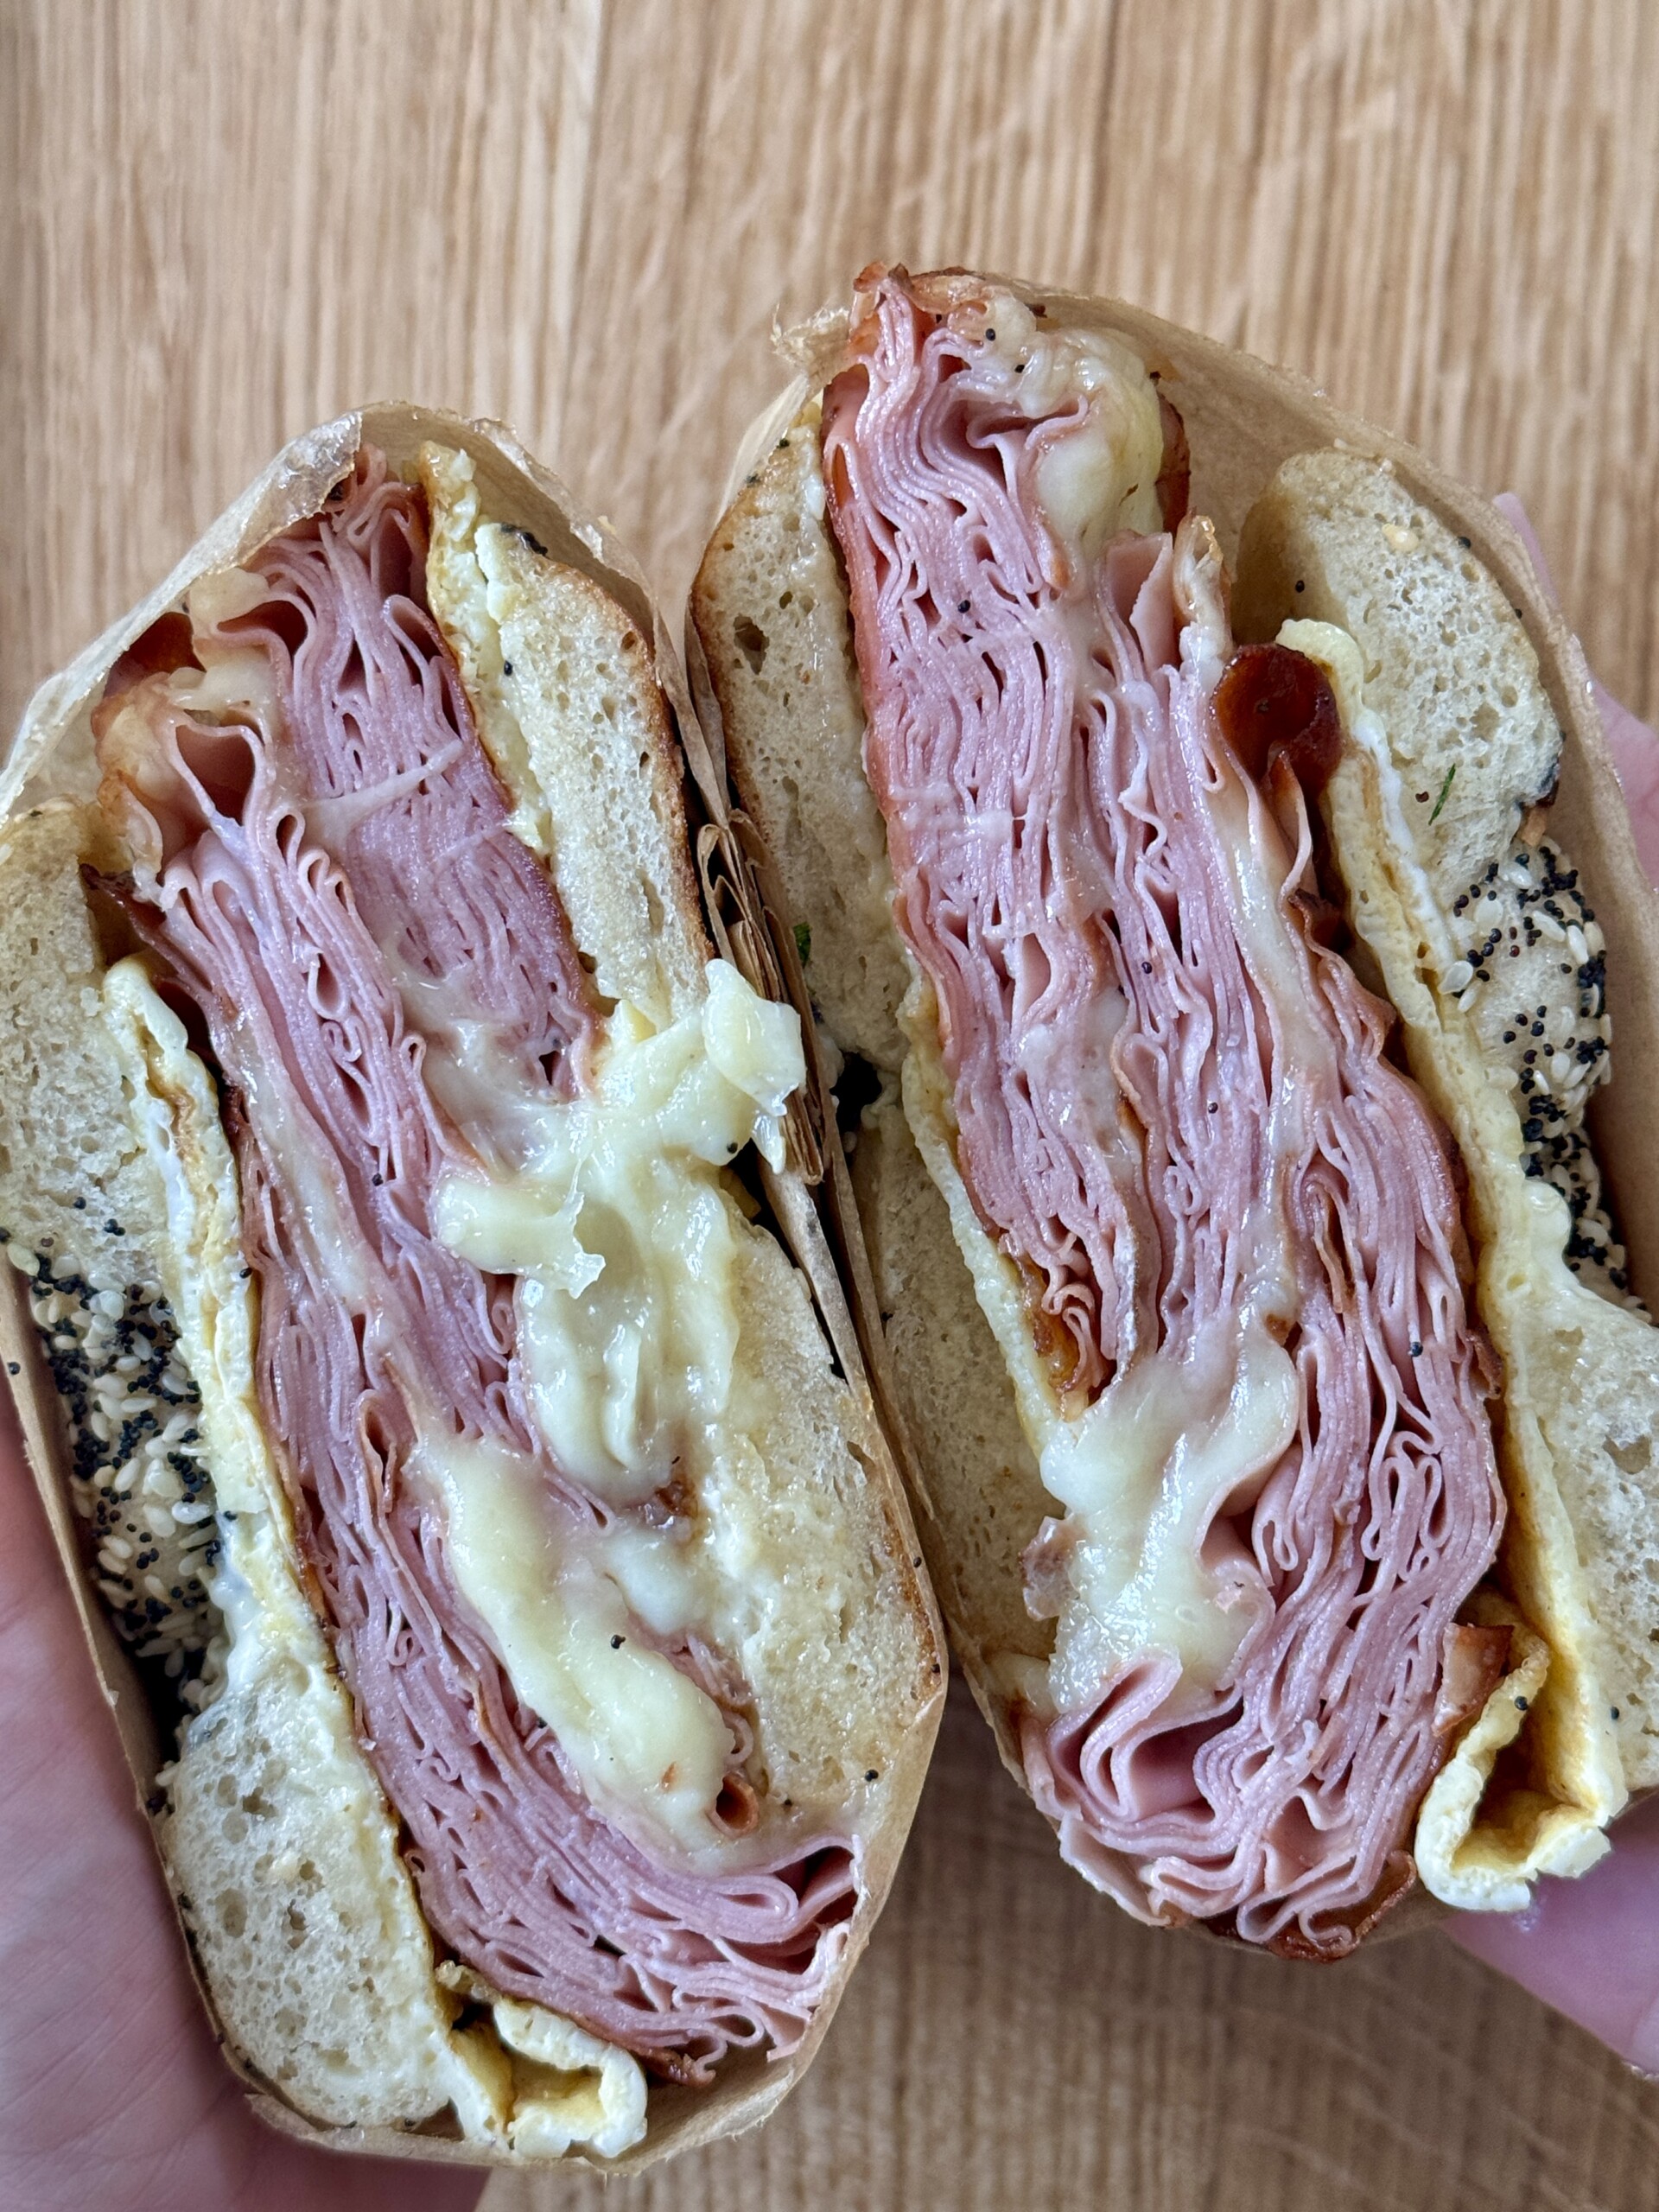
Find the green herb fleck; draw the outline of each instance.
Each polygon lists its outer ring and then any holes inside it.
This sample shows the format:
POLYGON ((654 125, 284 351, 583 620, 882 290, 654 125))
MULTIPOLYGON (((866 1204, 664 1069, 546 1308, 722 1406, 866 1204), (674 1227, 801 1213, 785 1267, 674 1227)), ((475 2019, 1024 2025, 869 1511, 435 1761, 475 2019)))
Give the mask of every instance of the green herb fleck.
POLYGON ((1430 827, 1439 817, 1445 804, 1457 771, 1457 765, 1455 761, 1447 770, 1434 806, 1428 819, 1430 827))
POLYGON ((811 932, 809 925, 798 923, 793 926, 793 933, 798 956, 804 967, 810 960, 811 947, 811 932))

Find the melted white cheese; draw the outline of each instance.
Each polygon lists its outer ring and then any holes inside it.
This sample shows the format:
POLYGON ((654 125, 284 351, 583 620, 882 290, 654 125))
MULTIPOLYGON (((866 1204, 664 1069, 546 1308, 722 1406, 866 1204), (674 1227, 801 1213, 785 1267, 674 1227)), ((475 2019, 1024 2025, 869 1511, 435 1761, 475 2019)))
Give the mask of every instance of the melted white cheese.
POLYGON ((1137 1360, 1076 1421, 1058 1423, 1039 1458, 1044 1486, 1065 1506, 1077 1540, 1070 1561, 1071 1587, 1082 1604, 1065 1614, 1051 1664, 1050 1688, 1060 1711, 1086 1704, 1110 1675, 1146 1652, 1172 1653, 1191 1688, 1211 1688, 1229 1669, 1251 1618, 1225 1551, 1211 1560, 1205 1541, 1217 1507, 1239 1508, 1295 1436, 1301 1393, 1293 1363, 1256 1311, 1217 1315, 1179 1357, 1166 1347, 1137 1360))
MULTIPOLYGON (((519 1118, 515 1171, 447 1179, 434 1201, 435 1233, 481 1268, 517 1276, 520 1347, 537 1420, 557 1464, 618 1509, 643 1503, 679 1472, 706 1503, 732 1453, 763 1447, 771 1412, 764 1384, 739 1370, 734 1271, 747 1227, 721 1170, 750 1141, 780 1166, 783 1108, 805 1071, 796 1014, 759 997, 728 963, 711 961, 703 1003, 658 1033, 626 1002, 612 1017, 590 1092, 519 1118)), ((590 1793, 627 1826, 646 1821, 696 1859, 718 1853, 725 1840, 712 1815, 724 1777, 729 1735, 717 1706, 680 1671, 630 1637, 630 1614, 664 1637, 691 1628, 730 1649, 741 1643, 741 1618, 765 1592, 742 1589, 705 1528, 654 1529, 626 1518, 597 1532, 558 1512, 532 1465, 499 1448, 425 1443, 421 1462, 446 1501, 452 1567, 522 1696, 554 1729, 590 1793)))
POLYGON ((534 1463, 493 1444, 441 1437, 437 1422, 428 1422, 410 1468, 439 1494, 446 1514, 448 1558, 461 1593, 484 1624, 518 1696, 553 1730, 589 1799, 634 1832, 654 1829, 696 1858, 717 1848, 721 1839, 708 1820, 726 1770, 730 1733, 719 1708, 692 1681, 632 1633, 628 1588, 641 1591, 640 1618, 669 1633, 699 1610, 697 1583, 667 1535, 635 1531, 628 1551, 597 1532, 580 1531, 557 1509, 534 1463))
MULTIPOLYGON (((1188 1694, 1210 1689, 1227 1673, 1253 1616, 1230 1538, 1212 1527, 1220 1510, 1239 1510, 1294 1438, 1301 1413, 1301 1385, 1281 1339, 1296 1308, 1295 1274, 1279 1176, 1271 1177, 1244 1230, 1255 1250, 1248 1303, 1213 1319, 1182 1352, 1166 1346, 1135 1359, 1090 1407, 1074 1415, 1061 1405, 1034 1346, 1019 1275, 978 1218, 957 1167, 955 1115, 938 1049, 937 1006, 919 978, 900 1015, 912 1045, 902 1077, 906 1118, 950 1211, 953 1229, 1013 1378, 1021 1421, 1046 1489, 1063 1508, 1067 1592, 1041 1695, 1060 1711, 1086 1705, 1125 1663, 1153 1651, 1174 1656, 1188 1694)), ((1082 403, 1082 424, 1048 444, 1038 466, 1039 493, 1048 521, 1078 575, 1117 529, 1161 530, 1154 489, 1164 445, 1155 385, 1134 353, 1112 337, 1050 327, 1001 294, 994 304, 997 372, 1023 361, 1018 403, 1033 416, 1082 403)), ((1278 832, 1253 788, 1231 776, 1200 788, 1249 968, 1270 1007, 1281 1052, 1306 1068, 1328 1060, 1331 1045, 1308 1004, 1307 966, 1280 900, 1286 861, 1278 832)), ((1188 672, 1214 681, 1225 630, 1214 540, 1184 544, 1176 577, 1188 672)), ((1279 1085, 1268 1136, 1275 1159, 1294 1158, 1300 1147, 1299 1093, 1279 1085)), ((1094 1015, 1109 1032, 1123 1016, 1114 994, 1094 1015)), ((1039 1688, 1027 1668, 1018 1686, 1029 1699, 1039 1688)))
POLYGON ((618 1007, 591 1093, 522 1120, 520 1171, 485 1180, 452 1176, 438 1190, 433 1219, 439 1239, 483 1268, 519 1276, 520 1343, 539 1421, 557 1461, 584 1484, 619 1506, 641 1502, 668 1481, 690 1427, 719 1421, 729 1397, 738 1325, 731 1293, 735 1207, 717 1172, 753 1140, 775 1167, 782 1165, 782 1110, 805 1070, 795 1012, 760 999, 727 962, 712 961, 703 1005, 654 1035, 633 1008, 618 1007))
POLYGON ((1249 1305, 1215 1319, 1183 1356, 1166 1348, 1142 1357, 1078 1416, 1066 1418, 1036 1351, 1018 1274, 980 1223, 957 1169, 947 1078, 938 1052, 932 992, 919 982, 903 1010, 912 1046, 904 1071, 904 1106, 919 1148, 949 1206, 954 1232, 1014 1383, 1020 1416, 1046 1489, 1066 1511, 1068 1595, 1045 1681, 1022 1668, 1018 1686, 1026 1697, 1066 1711, 1088 1701, 1125 1662, 1150 1650, 1175 1654, 1188 1687, 1206 1689, 1224 1675, 1249 1623, 1225 1547, 1205 1543, 1212 1509, 1219 1501, 1236 1510, 1292 1440, 1300 1413, 1300 1385, 1275 1331, 1294 1314, 1294 1278, 1281 1217, 1264 1201, 1249 1228, 1257 1252, 1249 1305))
POLYGON ((1156 387, 1139 356, 1122 340, 1107 333, 1070 327, 1037 317, 1011 294, 995 292, 988 301, 988 327, 995 333, 984 347, 985 369, 969 368, 969 381, 994 373, 998 391, 1033 420, 1080 404, 1081 416, 1074 426, 1043 436, 1034 473, 1039 502, 1057 540, 1084 560, 1090 557, 1120 529, 1154 533, 1164 528, 1155 487, 1163 466, 1164 433, 1156 387))
MULTIPOLYGON (((1173 1653, 1187 1689, 1211 1689, 1226 1675, 1253 1616, 1216 1518, 1243 1507, 1294 1437, 1301 1414, 1301 1384, 1281 1341, 1297 1309, 1296 1274, 1281 1173, 1269 1175, 1242 1231, 1254 1257, 1242 1274, 1249 1287, 1245 1303, 1205 1323, 1182 1352, 1166 1344, 1136 1359, 1079 1418, 1062 1421, 1038 1449, 1044 1486, 1065 1506, 1076 1540, 1068 1565, 1073 1602, 1062 1615, 1050 1672, 1050 1688, 1061 1711, 1088 1702, 1103 1681, 1141 1652, 1173 1653)), ((1268 1006, 1280 1056, 1306 1076, 1331 1064, 1332 1046, 1313 1009, 1306 959, 1281 904, 1286 861, 1280 838, 1253 786, 1231 775, 1198 789, 1231 892, 1229 904, 1246 961, 1268 1006)), ((1271 1090, 1268 1137, 1272 1159, 1282 1166, 1301 1154, 1304 1085, 1278 1082, 1271 1090)))

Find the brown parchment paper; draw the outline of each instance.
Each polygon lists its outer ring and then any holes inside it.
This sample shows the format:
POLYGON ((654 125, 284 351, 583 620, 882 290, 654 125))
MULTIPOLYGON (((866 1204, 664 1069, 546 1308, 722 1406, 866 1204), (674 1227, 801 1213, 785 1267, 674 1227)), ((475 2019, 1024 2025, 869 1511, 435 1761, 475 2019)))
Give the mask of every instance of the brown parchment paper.
MULTIPOLYGON (((474 463, 480 504, 492 520, 529 529, 553 556, 599 582, 653 643, 654 671, 677 721, 706 918, 717 947, 766 995, 795 1001, 810 1037, 810 1011, 786 931, 782 950, 755 879, 766 864, 752 827, 731 814, 724 777, 694 710, 685 677, 643 573, 607 523, 592 516, 499 425, 396 403, 351 412, 290 442, 148 598, 36 690, 0 768, 0 823, 50 798, 89 798, 98 781, 89 715, 119 654, 202 575, 239 563, 280 531, 318 511, 365 440, 381 447, 395 472, 411 476, 420 444, 431 439, 467 452, 474 463)), ((609 2171, 633 2171, 759 2124, 810 2066, 888 1892, 918 1800, 945 1702, 944 1643, 903 1486, 877 1411, 816 1198, 827 1096, 818 1089, 791 1104, 784 1172, 765 1171, 768 1199, 854 1396, 855 1449, 885 1517, 887 1550, 899 1567, 902 1600, 923 1625, 932 1671, 879 1785, 866 1842, 864 1891, 830 1990, 797 2051, 774 2063, 758 2052, 734 2053, 708 2091, 652 2082, 645 2139, 619 2158, 539 2161, 453 2139, 442 2115, 416 2129, 330 2126, 310 2119, 245 2063, 228 2043, 194 1950, 192 1969, 213 2029, 260 2118, 283 2132, 334 2148, 398 2158, 522 2166, 578 2162, 609 2171)), ((158 1768, 168 1756, 132 1658, 108 1622, 71 1502, 65 1425, 29 1315, 22 1280, 8 1268, 0 1291, 0 1356, 19 1367, 12 1382, 29 1461, 146 1818, 158 1768)))

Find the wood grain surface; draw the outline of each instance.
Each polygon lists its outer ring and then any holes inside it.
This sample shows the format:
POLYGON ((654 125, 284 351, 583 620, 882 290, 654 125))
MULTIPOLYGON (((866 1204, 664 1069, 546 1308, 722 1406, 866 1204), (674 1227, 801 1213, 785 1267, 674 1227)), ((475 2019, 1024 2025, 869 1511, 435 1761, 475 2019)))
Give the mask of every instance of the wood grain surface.
MULTIPOLYGON (((871 256, 976 263, 1129 298, 1313 374, 1338 399, 1404 432, 1476 485, 1523 494, 1595 666, 1639 710, 1659 708, 1654 584, 1659 523, 1659 293, 1651 278, 1659 176, 1659 10, 1644 0, 0 0, 0 407, 10 587, 0 599, 0 715, 156 580, 286 436, 361 399, 398 397, 502 416, 629 536, 667 595, 683 592, 742 426, 779 381, 766 344, 772 317, 816 307, 871 256)), ((1055 2209, 1625 2212, 1659 2202, 1659 2097, 1576 2031, 1429 1936, 1319 1972, 1141 1931, 1064 1872, 966 1704, 953 1711, 896 1896, 813 2075, 766 2131, 614 2190, 607 2204, 678 2212, 717 2206, 1055 2209)), ((495 2180, 489 2212, 599 2206, 595 2180, 495 2180)))

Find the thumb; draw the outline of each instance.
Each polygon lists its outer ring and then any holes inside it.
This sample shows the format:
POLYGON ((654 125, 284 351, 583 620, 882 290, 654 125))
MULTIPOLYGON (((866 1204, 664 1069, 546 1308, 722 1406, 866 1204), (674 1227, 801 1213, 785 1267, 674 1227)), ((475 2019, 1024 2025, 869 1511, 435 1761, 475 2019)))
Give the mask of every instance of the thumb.
POLYGON ((1573 1880, 1541 1880, 1534 1905, 1521 1914, 1459 1914, 1447 1925, 1452 1940, 1581 2025, 1640 2071, 1659 2076, 1659 1798, 1648 1800, 1618 1821, 1612 1834, 1613 1849, 1585 1875, 1573 1880))
MULTIPOLYGON (((1659 2076, 1659 1802, 1656 1797, 1624 1816, 1612 1832, 1613 1849, 1584 1876, 1572 1880, 1543 1879, 1537 1885, 1535 1903, 1522 1914, 1457 1914, 1447 1926, 1451 1939, 1570 2018, 1640 2070, 1659 2076)), ((1594 696, 1632 820, 1638 855, 1649 878, 1659 883, 1659 736, 1596 683, 1594 696)), ((1504 493, 1494 503, 1522 538, 1546 594, 1559 606, 1554 584, 1530 519, 1517 497, 1504 493)))

